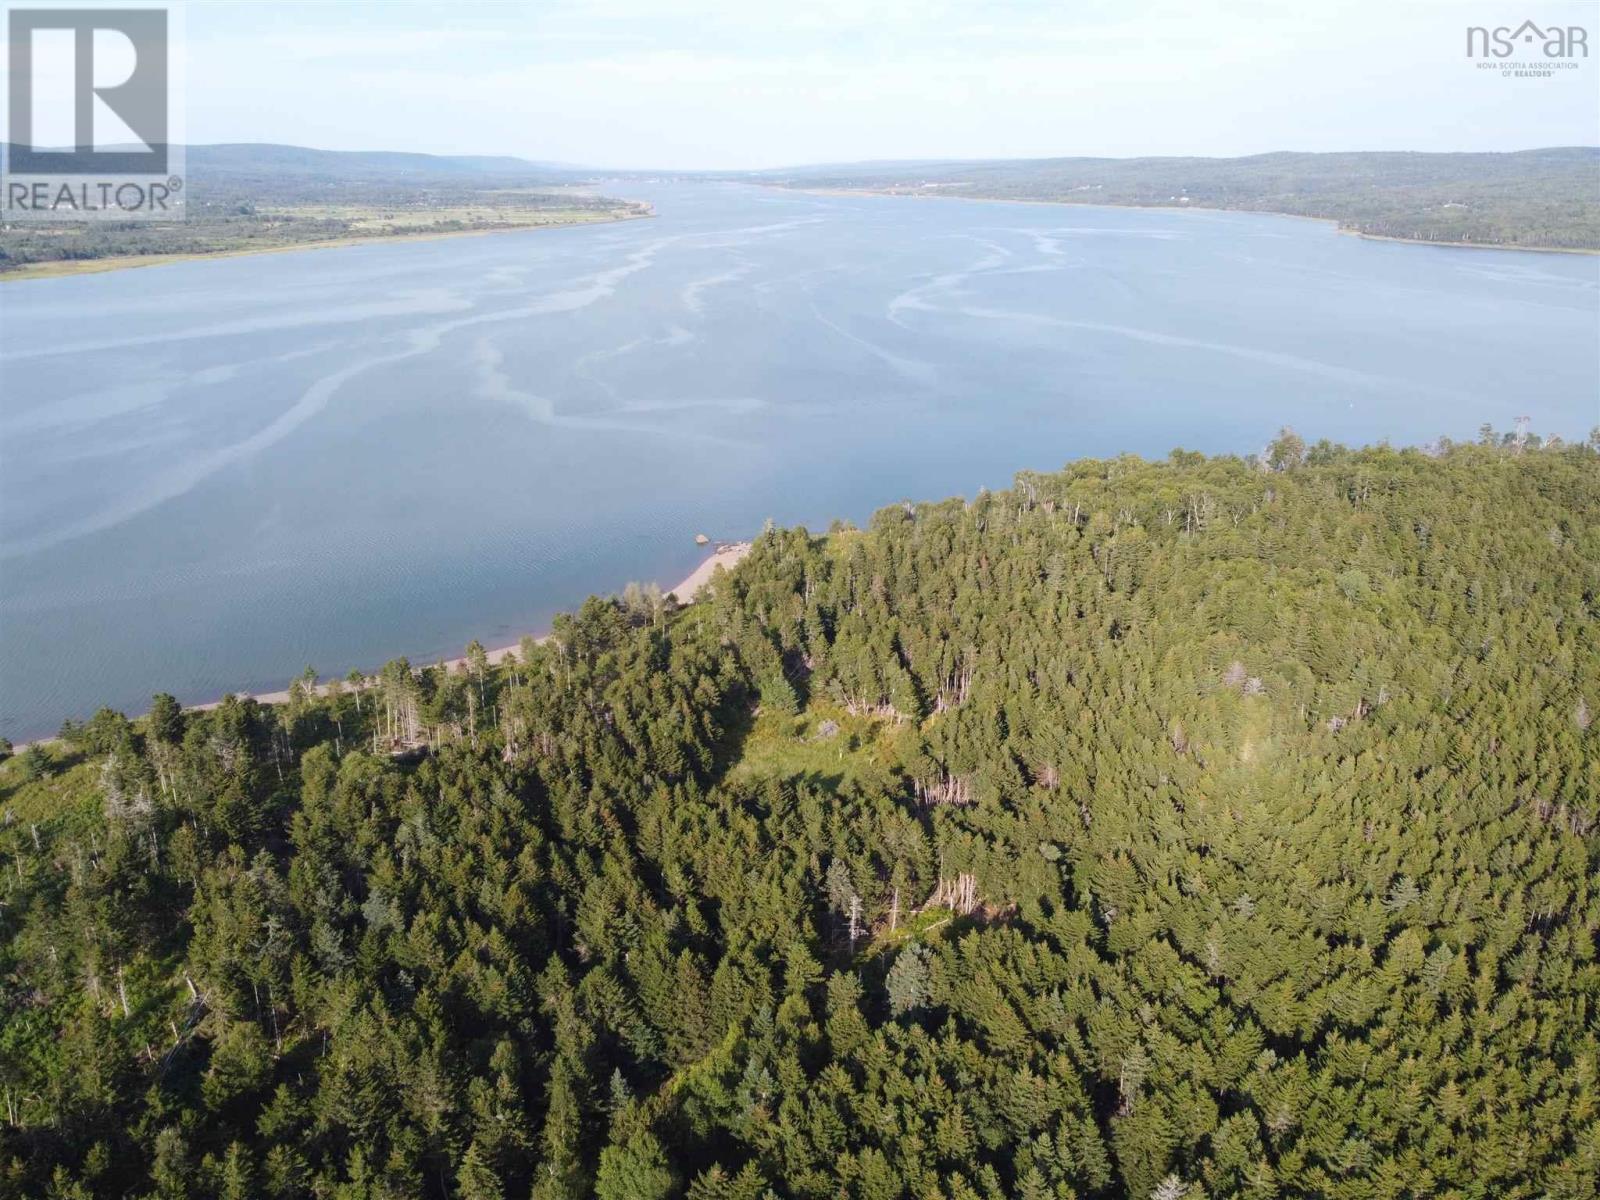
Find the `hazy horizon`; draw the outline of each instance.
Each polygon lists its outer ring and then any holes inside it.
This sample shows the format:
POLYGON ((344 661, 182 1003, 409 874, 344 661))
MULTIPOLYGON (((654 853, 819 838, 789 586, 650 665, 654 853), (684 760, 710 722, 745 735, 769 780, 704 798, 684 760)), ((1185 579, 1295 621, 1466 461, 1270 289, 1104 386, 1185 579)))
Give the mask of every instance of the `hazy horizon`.
POLYGON ((331 153, 368 154, 418 154, 445 159, 508 158, 551 167, 635 174, 664 173, 703 174, 730 174, 870 166, 891 166, 928 164, 953 165, 999 162, 1038 162, 1079 158, 1112 161, 1131 161, 1145 159, 1203 159, 1224 160, 1266 157, 1278 154, 1356 154, 1360 153, 1427 154, 1516 154, 1568 150, 1600 150, 1600 141, 1582 144, 1538 144, 1503 149, 1463 148, 1430 150, 1398 148, 1380 150, 1356 146, 1311 151, 1287 146, 1234 156, 1179 153, 1156 155, 1120 154, 1083 155, 1063 154, 1016 156, 921 156, 784 162, 765 167, 683 167, 664 164, 613 164, 545 159, 502 151, 474 149, 423 151, 403 146, 385 145, 335 147, 279 141, 188 142, 189 149, 230 146, 275 147, 331 153))
POLYGON ((1355 1, 1332 13, 1275 1, 1196 7, 1157 0, 1060 6, 1018 1, 971 10, 954 2, 894 0, 867 10, 835 0, 803 7, 693 0, 665 12, 641 0, 552 0, 535 4, 330 3, 296 5, 186 5, 182 10, 187 129, 173 138, 193 144, 274 143, 338 150, 396 149, 438 154, 503 155, 610 170, 747 170, 846 162, 1079 157, 1239 157, 1281 150, 1479 152, 1600 144, 1600 33, 1593 4, 1355 1), (1590 55, 1548 78, 1505 78, 1466 55, 1467 26, 1514 26, 1529 21, 1585 28, 1590 55))

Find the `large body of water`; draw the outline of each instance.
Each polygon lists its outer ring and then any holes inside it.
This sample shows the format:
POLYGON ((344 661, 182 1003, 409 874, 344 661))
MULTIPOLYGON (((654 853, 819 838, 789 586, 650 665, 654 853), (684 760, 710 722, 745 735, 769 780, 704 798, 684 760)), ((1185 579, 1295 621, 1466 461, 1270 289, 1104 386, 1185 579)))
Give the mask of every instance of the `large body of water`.
POLYGON ((232 689, 275 688, 310 663, 325 673, 456 653, 474 635, 491 645, 546 626, 553 614, 632 579, 676 580, 700 557, 692 535, 744 536, 770 518, 820 527, 902 499, 964 494, 1085 455, 1256 450, 1284 423, 1310 438, 1415 443, 1529 415, 1535 429, 1582 437, 1600 418, 1600 259, 1403 245, 1343 237, 1323 223, 1260 216, 809 195, 737 186, 664 184, 610 189, 656 202, 658 218, 612 225, 226 259, 0 286, 0 732, 15 739, 45 732, 104 703, 139 712, 156 689, 196 702, 232 689))

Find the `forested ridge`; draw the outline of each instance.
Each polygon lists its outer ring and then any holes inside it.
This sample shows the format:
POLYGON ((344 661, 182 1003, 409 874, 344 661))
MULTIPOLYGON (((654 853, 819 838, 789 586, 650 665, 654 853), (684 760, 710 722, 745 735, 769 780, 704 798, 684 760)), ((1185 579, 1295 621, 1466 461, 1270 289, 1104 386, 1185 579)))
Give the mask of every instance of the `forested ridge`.
POLYGON ((327 697, 298 685, 289 704, 182 712, 168 697, 137 722, 107 711, 0 766, 0 1195, 65 1197, 823 1198, 1595 1197, 1600 1170, 1600 728, 1600 456, 1591 446, 1349 450, 1282 437, 1265 457, 1086 460, 973 499, 888 507, 864 530, 769 529, 708 599, 684 609, 645 591, 590 602, 508 663, 449 673, 398 662, 327 697))
POLYGON ((1125 159, 1073 158, 867 164, 804 168, 762 174, 790 186, 876 190, 902 194, 1151 207, 1209 207, 1334 219, 1345 231, 1380 237, 1471 245, 1600 251, 1600 147, 1553 147, 1506 153, 1349 152, 1339 153, 1272 153, 1236 158, 1162 157, 1125 159))

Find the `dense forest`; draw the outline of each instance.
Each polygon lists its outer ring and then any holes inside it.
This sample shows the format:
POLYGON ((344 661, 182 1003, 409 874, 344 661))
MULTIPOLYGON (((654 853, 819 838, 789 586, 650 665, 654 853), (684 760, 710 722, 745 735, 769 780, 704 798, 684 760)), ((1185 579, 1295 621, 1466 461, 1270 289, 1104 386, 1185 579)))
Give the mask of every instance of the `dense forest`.
POLYGON ((106 710, 0 765, 0 1194, 13 1197, 420 1197, 653 1200, 1329 1197, 1596 1197, 1600 1164, 1600 447, 1500 441, 1356 452, 1283 434, 1262 456, 1083 461, 977 498, 888 507, 864 529, 774 529, 690 608, 645 589, 590 602, 504 664, 417 670, 403 660, 319 692, 309 671, 286 704, 185 711, 165 695, 136 721, 106 710))
POLYGON ((1505 153, 1411 153, 1405 152, 1277 153, 1238 158, 1173 157, 1130 159, 1082 158, 858 165, 772 173, 773 179, 793 186, 862 189, 905 194, 1158 207, 1208 207, 1330 218, 1347 231, 1402 239, 1518 247, 1600 250, 1600 147, 1569 147, 1505 153))

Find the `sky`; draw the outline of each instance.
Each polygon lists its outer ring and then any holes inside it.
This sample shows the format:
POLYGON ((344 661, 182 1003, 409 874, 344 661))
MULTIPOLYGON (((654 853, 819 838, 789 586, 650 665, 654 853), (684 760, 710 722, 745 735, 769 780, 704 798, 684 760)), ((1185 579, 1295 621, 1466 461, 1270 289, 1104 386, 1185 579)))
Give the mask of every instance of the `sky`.
POLYGON ((513 0, 443 4, 320 0, 191 0, 185 7, 187 139, 190 143, 268 141, 337 149, 407 149, 438 153, 490 153, 614 168, 731 169, 870 159, 1248 154, 1277 150, 1505 150, 1554 145, 1600 144, 1600 3, 1512 0, 1242 0, 1238 2, 952 0, 513 0), (1465 54, 1468 25, 1517 25, 1527 20, 1586 27, 1591 57, 1553 79, 1516 79, 1480 67, 1465 54))

